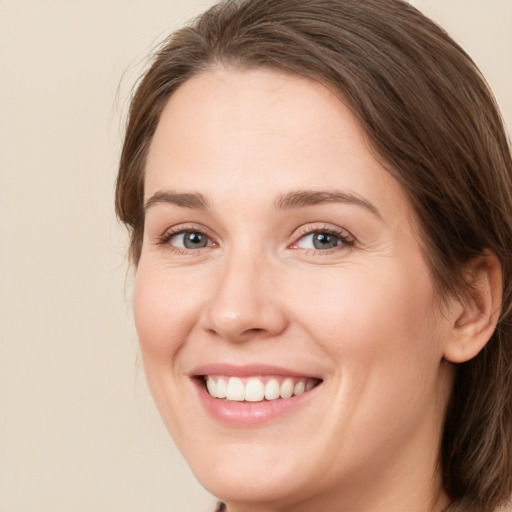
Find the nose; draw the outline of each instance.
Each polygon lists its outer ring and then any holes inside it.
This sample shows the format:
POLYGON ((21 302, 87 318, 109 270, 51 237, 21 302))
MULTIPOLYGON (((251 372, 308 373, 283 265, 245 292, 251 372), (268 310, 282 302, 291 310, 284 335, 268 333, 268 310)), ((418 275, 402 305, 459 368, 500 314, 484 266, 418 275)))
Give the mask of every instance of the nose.
POLYGON ((227 340, 238 342, 258 338, 276 337, 286 329, 288 319, 284 306, 278 299, 278 293, 275 276, 276 271, 271 264, 262 257, 257 257, 253 255, 245 256, 233 254, 222 263, 222 267, 215 279, 215 285, 203 310, 201 322, 204 329, 227 340))

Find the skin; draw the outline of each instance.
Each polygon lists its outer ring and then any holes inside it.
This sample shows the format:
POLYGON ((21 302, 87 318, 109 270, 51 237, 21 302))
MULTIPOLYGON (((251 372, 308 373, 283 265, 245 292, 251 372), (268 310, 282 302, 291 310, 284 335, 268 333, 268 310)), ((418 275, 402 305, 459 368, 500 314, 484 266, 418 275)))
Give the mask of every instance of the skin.
POLYGON ((164 110, 149 151, 145 182, 146 213, 142 251, 136 277, 134 312, 147 379, 164 422, 200 482, 215 495, 226 501, 230 512, 280 511, 420 512, 441 511, 448 503, 436 464, 445 409, 453 381, 453 367, 443 359, 447 352, 461 360, 469 356, 453 348, 461 339, 461 326, 470 312, 453 300, 440 312, 432 278, 422 250, 414 215, 401 187, 374 157, 358 124, 349 109, 325 87, 307 79, 269 71, 215 68, 192 78, 174 93, 164 110), (192 373, 197 366, 210 363, 271 364, 323 379, 314 396, 294 410, 257 426, 229 426, 212 418, 201 405, 192 373), (343 193, 359 200, 276 208, 276 202, 282 195, 301 190, 343 193), (202 194, 209 206, 181 205, 156 200, 162 192, 202 194), (349 240, 329 249, 315 249, 309 234, 335 230, 349 240), (200 232, 209 239, 206 247, 186 249, 181 234, 162 240, 168 232, 200 232))

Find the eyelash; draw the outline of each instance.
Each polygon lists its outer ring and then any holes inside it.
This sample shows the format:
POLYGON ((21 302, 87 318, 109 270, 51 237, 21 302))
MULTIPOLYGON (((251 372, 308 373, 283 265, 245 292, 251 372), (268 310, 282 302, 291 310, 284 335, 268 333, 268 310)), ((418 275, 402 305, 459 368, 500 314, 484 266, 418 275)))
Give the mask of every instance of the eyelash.
MULTIPOLYGON (((170 251, 182 255, 189 255, 193 252, 197 251, 197 249, 193 249, 181 248, 173 246, 170 243, 171 239, 181 234, 192 233, 197 233, 205 236, 210 242, 213 239, 208 235, 203 227, 193 226, 188 227, 186 226, 180 226, 179 228, 166 231, 162 236, 158 237, 157 241, 157 245, 167 246, 170 251)), ((213 242, 213 246, 216 246, 215 242, 213 242)), ((212 247, 211 245, 208 247, 212 247)))
MULTIPOLYGON (((334 236, 341 242, 336 246, 329 249, 303 249, 307 254, 316 255, 327 255, 354 246, 355 240, 344 230, 330 226, 324 226, 321 228, 309 226, 304 226, 297 234, 289 247, 295 250, 302 248, 296 246, 301 240, 307 236, 315 234, 325 234, 334 236)), ((170 242, 175 236, 188 233, 198 233, 203 235, 214 244, 203 248, 214 247, 217 245, 202 227, 192 227, 181 227, 175 230, 171 229, 157 239, 157 245, 167 245, 170 251, 182 255, 189 255, 198 250, 198 249, 179 248, 171 245, 170 242)))
POLYGON ((301 249, 297 244, 307 236, 315 234, 327 234, 336 237, 340 243, 335 247, 328 249, 303 249, 302 250, 311 255, 328 255, 338 251, 346 249, 354 246, 355 240, 351 237, 347 231, 331 226, 324 225, 322 228, 314 227, 309 225, 300 229, 296 236, 294 241, 291 245, 291 248, 296 249, 301 249))

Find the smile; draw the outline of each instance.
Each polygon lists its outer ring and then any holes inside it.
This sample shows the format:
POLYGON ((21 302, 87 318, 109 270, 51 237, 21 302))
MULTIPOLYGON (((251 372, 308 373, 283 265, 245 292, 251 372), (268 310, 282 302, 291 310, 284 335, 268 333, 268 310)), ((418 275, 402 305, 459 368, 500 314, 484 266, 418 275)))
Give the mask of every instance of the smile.
POLYGON ((290 414, 311 407, 315 402, 313 397, 317 395, 324 381, 320 376, 310 375, 284 367, 262 364, 250 364, 236 365, 225 363, 211 363, 196 367, 188 374, 196 390, 199 402, 211 418, 227 426, 241 428, 255 427, 288 418, 290 414))
POLYGON ((240 378, 232 376, 212 375, 203 376, 207 391, 211 397, 228 401, 247 402, 258 402, 285 399, 302 394, 312 389, 319 383, 318 379, 306 378, 299 378, 272 376, 256 376, 240 378))

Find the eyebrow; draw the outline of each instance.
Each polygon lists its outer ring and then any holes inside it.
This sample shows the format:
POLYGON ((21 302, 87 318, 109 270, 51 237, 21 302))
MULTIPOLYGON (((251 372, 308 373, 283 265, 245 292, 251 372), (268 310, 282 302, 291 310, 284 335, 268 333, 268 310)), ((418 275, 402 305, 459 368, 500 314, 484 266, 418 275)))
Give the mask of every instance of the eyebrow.
POLYGON ((160 204, 171 204, 182 207, 194 209, 206 209, 208 206, 208 202, 202 194, 198 193, 176 193, 169 191, 158 191, 147 200, 144 205, 144 212, 153 207, 160 204))
POLYGON ((320 191, 300 190, 287 193, 280 196, 276 199, 275 204, 277 209, 291 209, 327 203, 337 203, 352 204, 364 208, 376 216, 382 218, 376 207, 369 201, 351 192, 337 191, 320 191))
MULTIPOLYGON (((322 191, 301 190, 294 191, 278 196, 274 203, 277 210, 286 210, 321 204, 334 203, 352 204, 364 208, 376 216, 382 218, 376 207, 369 201, 351 192, 337 191, 322 191)), ((160 204, 171 204, 182 207, 193 209, 207 209, 209 205, 208 201, 205 196, 199 193, 178 193, 170 191, 157 191, 144 203, 144 212, 153 207, 160 204)))

